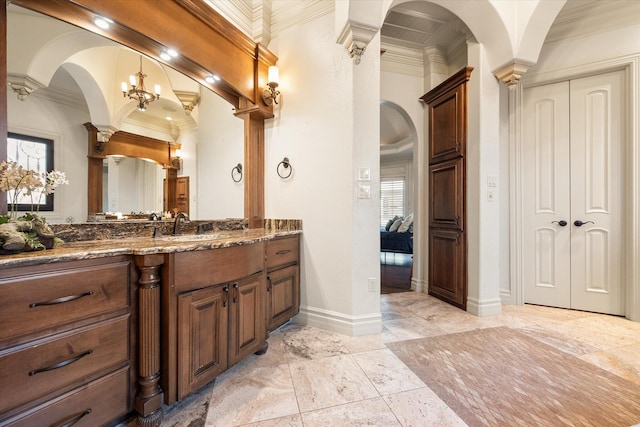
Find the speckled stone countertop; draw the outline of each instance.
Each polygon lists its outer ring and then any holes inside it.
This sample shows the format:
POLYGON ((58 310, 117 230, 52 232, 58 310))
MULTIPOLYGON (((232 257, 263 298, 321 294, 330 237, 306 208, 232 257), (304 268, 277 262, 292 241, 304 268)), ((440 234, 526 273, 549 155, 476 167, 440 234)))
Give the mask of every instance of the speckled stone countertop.
POLYGON ((150 231, 145 237, 112 238, 93 240, 83 240, 66 242, 53 249, 39 251, 0 255, 0 268, 35 265, 96 258, 120 255, 143 255, 203 250, 249 244, 288 235, 294 235, 302 233, 300 224, 295 219, 293 225, 290 221, 281 222, 282 228, 275 228, 265 222, 266 228, 256 229, 226 230, 216 230, 202 234, 180 234, 176 236, 164 235, 156 238, 150 237, 150 231))

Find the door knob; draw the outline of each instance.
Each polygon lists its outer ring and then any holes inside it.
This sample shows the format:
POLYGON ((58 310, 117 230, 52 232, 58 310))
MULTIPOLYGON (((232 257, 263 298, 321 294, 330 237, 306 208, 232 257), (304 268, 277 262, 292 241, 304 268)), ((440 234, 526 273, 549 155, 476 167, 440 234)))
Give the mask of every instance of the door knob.
POLYGON ((586 221, 584 222, 580 220, 576 220, 574 223, 575 226, 580 227, 583 225, 588 223, 595 224, 593 221, 586 221))
POLYGON ((567 221, 563 220, 559 220, 561 221, 552 221, 552 223, 557 223, 562 227, 566 226, 568 224, 567 221))

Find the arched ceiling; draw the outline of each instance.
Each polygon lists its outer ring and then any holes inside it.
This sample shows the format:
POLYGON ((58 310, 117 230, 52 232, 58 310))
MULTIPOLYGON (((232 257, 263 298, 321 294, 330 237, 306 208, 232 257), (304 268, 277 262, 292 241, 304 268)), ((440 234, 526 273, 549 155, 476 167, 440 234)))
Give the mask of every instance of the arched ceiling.
POLYGON ((422 49, 427 46, 447 44, 453 38, 459 34, 452 34, 451 23, 458 20, 455 15, 442 7, 432 3, 423 1, 412 1, 395 6, 388 12, 381 29, 381 41, 383 45, 392 45, 415 49, 422 49))

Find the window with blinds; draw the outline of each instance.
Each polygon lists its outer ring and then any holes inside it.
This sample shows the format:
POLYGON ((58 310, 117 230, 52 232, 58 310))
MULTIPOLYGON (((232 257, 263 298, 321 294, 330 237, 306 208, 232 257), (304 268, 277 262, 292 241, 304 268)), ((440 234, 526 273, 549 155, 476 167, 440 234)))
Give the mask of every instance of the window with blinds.
POLYGON ((405 184, 404 179, 396 179, 383 179, 381 182, 381 199, 380 222, 380 226, 385 226, 389 219, 392 219, 395 215, 404 216, 404 202, 405 184))

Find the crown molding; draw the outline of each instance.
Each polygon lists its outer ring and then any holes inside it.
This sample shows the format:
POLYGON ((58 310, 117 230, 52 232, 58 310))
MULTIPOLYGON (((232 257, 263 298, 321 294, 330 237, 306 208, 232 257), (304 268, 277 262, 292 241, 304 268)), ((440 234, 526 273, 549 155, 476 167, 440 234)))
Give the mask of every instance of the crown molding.
POLYGON ((424 57, 422 51, 393 45, 382 45, 381 47, 386 50, 381 57, 380 64, 381 71, 418 77, 424 77, 424 57))
POLYGON ((307 1, 284 2, 274 2, 272 8, 272 34, 274 37, 281 32, 308 23, 326 15, 334 13, 334 2, 323 0, 305 0, 307 1))
POLYGON ((206 4, 220 14, 253 40, 253 25, 254 7, 250 0, 204 0, 206 4))

